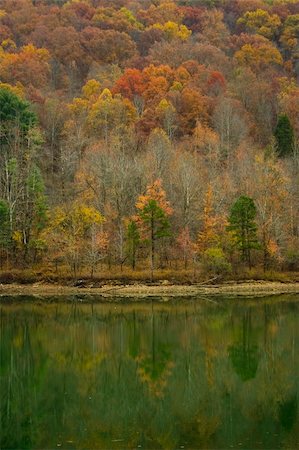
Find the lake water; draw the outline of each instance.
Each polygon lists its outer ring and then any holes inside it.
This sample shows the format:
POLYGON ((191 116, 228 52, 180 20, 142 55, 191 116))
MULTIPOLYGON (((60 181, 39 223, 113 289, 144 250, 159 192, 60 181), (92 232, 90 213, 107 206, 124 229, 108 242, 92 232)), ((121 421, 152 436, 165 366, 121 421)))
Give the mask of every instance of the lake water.
POLYGON ((298 412, 299 364, 299 297, 292 296, 279 299, 238 300, 213 298, 192 300, 175 299, 170 302, 154 301, 93 304, 75 298, 62 302, 14 298, 2 299, 0 305, 1 334, 0 353, 0 406, 1 410, 0 447, 4 449, 139 449, 222 449, 239 448, 254 449, 299 449, 299 416, 298 412))

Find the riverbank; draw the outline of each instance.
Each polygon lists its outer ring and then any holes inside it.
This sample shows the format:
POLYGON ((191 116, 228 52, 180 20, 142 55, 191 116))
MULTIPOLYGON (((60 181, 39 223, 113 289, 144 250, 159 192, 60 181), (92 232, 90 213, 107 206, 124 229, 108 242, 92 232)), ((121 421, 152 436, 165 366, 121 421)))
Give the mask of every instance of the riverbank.
POLYGON ((249 297, 276 295, 290 293, 299 293, 299 282, 295 283, 289 283, 247 280, 243 282, 227 282, 220 284, 210 284, 176 285, 165 282, 150 284, 143 284, 137 283, 125 285, 120 285, 104 284, 101 286, 64 286, 59 284, 37 283, 27 285, 15 284, 0 284, 0 296, 14 295, 35 296, 41 297, 44 296, 91 295, 102 296, 103 298, 120 297, 124 298, 167 297, 190 297, 216 295, 240 296, 249 297))

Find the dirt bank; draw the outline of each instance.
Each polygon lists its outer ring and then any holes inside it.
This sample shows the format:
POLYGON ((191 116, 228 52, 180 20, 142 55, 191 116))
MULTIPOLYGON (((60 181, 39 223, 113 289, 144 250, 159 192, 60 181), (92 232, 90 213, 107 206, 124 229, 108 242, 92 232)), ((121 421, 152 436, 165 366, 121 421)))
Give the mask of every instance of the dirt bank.
POLYGON ((215 285, 174 285, 166 283, 151 285, 142 284, 116 285, 106 284, 100 287, 84 286, 81 287, 65 286, 53 284, 37 283, 28 285, 12 284, 0 284, 0 296, 14 295, 43 296, 80 295, 84 294, 101 296, 105 298, 118 297, 134 297, 138 298, 151 297, 184 297, 208 295, 255 296, 275 295, 287 293, 299 293, 299 283, 289 283, 258 281, 232 282, 215 285))

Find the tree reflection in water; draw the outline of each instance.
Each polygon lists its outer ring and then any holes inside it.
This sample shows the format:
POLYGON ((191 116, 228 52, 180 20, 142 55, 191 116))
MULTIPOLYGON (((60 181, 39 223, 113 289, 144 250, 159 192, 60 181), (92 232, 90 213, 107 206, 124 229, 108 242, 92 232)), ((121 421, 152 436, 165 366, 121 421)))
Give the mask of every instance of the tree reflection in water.
POLYGON ((253 338, 251 318, 251 310, 244 312, 242 320, 243 321, 242 332, 240 339, 237 343, 229 347, 229 355, 233 366, 236 372, 243 382, 254 378, 255 378, 258 366, 259 358, 258 349, 257 345, 253 342, 253 338))
POLYGON ((296 301, 280 301, 234 302, 224 299, 221 305, 179 300, 169 304, 157 303, 111 304, 84 304, 73 299, 72 303, 51 303, 21 302, 16 300, 1 305, 0 380, 1 448, 105 448, 198 448, 299 448, 298 402, 299 356, 297 349, 299 344, 299 307, 296 301))

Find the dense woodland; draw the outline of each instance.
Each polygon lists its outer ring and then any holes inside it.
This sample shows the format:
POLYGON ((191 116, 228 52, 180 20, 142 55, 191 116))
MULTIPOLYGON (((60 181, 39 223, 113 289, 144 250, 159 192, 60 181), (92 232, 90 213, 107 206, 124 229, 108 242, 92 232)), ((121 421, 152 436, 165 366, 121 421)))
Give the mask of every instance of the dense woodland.
POLYGON ((299 2, 295 0, 18 0, 0 0, 0 260, 2 271, 17 269, 72 276, 113 276, 122 269, 132 277, 143 271, 147 276, 162 278, 178 272, 187 276, 231 276, 248 271, 299 271, 299 2))

